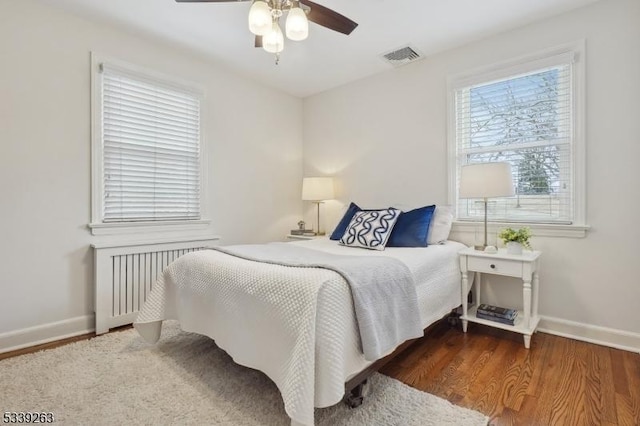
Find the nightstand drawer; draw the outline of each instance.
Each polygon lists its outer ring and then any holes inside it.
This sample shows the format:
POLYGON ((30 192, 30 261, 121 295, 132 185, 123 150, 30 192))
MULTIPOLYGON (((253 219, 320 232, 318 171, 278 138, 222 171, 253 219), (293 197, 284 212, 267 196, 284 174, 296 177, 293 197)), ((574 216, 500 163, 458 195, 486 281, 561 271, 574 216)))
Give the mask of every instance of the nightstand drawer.
POLYGON ((500 259, 495 259, 467 256, 467 264, 468 270, 473 271, 518 277, 522 276, 522 261, 515 261, 500 259))

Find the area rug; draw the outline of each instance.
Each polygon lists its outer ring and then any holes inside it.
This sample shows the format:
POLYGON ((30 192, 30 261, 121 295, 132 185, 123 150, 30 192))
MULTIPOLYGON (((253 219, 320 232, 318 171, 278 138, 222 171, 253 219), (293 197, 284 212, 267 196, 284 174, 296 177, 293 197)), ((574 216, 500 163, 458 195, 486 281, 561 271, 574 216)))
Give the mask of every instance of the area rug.
MULTIPOLYGON (((135 330, 120 331, 53 349, 0 361, 0 407, 3 412, 51 412, 57 423, 72 425, 215 425, 236 426, 289 425, 278 389, 263 373, 238 365, 209 338, 181 331, 175 322, 166 322, 161 339, 157 345, 146 344, 135 330)), ((487 425, 488 418, 480 413, 453 405, 445 400, 414 389, 386 376, 377 374, 372 377, 364 404, 353 410, 341 403, 329 408, 315 409, 316 424, 329 426, 412 425, 487 425)))

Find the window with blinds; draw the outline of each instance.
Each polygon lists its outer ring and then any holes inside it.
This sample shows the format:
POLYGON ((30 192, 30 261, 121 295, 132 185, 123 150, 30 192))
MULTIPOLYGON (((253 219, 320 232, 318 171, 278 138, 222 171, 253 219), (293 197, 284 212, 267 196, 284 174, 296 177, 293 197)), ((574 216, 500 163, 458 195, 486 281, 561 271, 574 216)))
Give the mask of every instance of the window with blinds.
POLYGON ((108 64, 101 64, 101 101, 102 163, 103 185, 102 222, 130 222, 195 220, 200 219, 200 175, 200 95, 192 90, 108 64))
MULTIPOLYGON (((494 221, 568 224, 573 222, 572 144, 573 140, 572 55, 565 55, 548 62, 556 63, 497 79, 486 81, 476 78, 472 84, 464 84, 454 88, 455 109, 456 179, 458 179, 461 166, 466 164, 503 161, 511 164, 516 197, 488 199, 488 218, 494 221)), ((456 196, 458 218, 462 220, 481 220, 484 216, 484 206, 481 199, 462 199, 456 196)))

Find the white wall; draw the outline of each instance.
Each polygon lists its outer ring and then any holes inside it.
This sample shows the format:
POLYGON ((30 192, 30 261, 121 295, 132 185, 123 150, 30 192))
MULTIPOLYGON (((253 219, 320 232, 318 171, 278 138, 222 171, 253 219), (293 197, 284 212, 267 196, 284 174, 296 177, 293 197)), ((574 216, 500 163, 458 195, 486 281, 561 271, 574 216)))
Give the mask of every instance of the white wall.
POLYGON ((3 1, 0 7, 0 351, 4 342, 15 342, 32 335, 72 334, 92 327, 91 315, 93 311, 92 255, 89 245, 94 240, 86 226, 90 221, 90 52, 94 51, 202 85, 206 91, 204 133, 208 147, 210 229, 203 232, 220 235, 225 243, 278 240, 299 220, 302 141, 302 101, 298 99, 236 76, 215 64, 205 62, 183 51, 135 36, 104 24, 88 21, 29 0, 3 1), (286 126, 279 125, 282 116, 288 117, 286 126), (39 329, 43 324, 50 324, 49 331, 39 329))
MULTIPOLYGON (((305 99, 304 106, 304 151, 305 175, 334 174, 340 178, 341 199, 326 206, 329 231, 339 218, 341 206, 353 200, 365 207, 396 205, 408 207, 447 202, 447 125, 446 80, 448 76, 586 38, 587 110, 586 114, 587 150, 587 220, 592 229, 584 239, 536 237, 533 245, 544 252, 541 276, 540 311, 545 317, 543 329, 640 350, 640 321, 637 316, 640 299, 640 275, 635 267, 640 256, 636 250, 640 236, 638 222, 640 207, 640 168, 637 164, 640 156, 640 3, 636 0, 605 0, 581 9, 428 58, 420 62, 375 76, 305 99)), ((498 282, 492 292, 499 293, 503 303, 519 303, 520 292, 513 282, 498 282)), ((458 234, 453 236, 473 243, 473 235, 458 234)))

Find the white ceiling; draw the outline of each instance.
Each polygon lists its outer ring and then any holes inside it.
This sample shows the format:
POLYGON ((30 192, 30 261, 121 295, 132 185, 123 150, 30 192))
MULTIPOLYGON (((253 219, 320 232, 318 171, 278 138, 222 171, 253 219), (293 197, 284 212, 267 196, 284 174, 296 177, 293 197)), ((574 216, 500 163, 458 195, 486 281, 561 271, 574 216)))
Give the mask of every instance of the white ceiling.
POLYGON ((46 3, 78 14, 111 22, 196 51, 224 64, 230 69, 296 96, 305 97, 391 68, 379 55, 409 44, 426 56, 597 1, 594 0, 314 0, 360 23, 358 27, 349 37, 311 23, 309 39, 301 42, 285 41, 285 48, 279 65, 275 66, 275 56, 253 46, 254 38, 247 28, 247 16, 251 2, 207 3, 177 3, 173 0, 40 0, 46 3))

